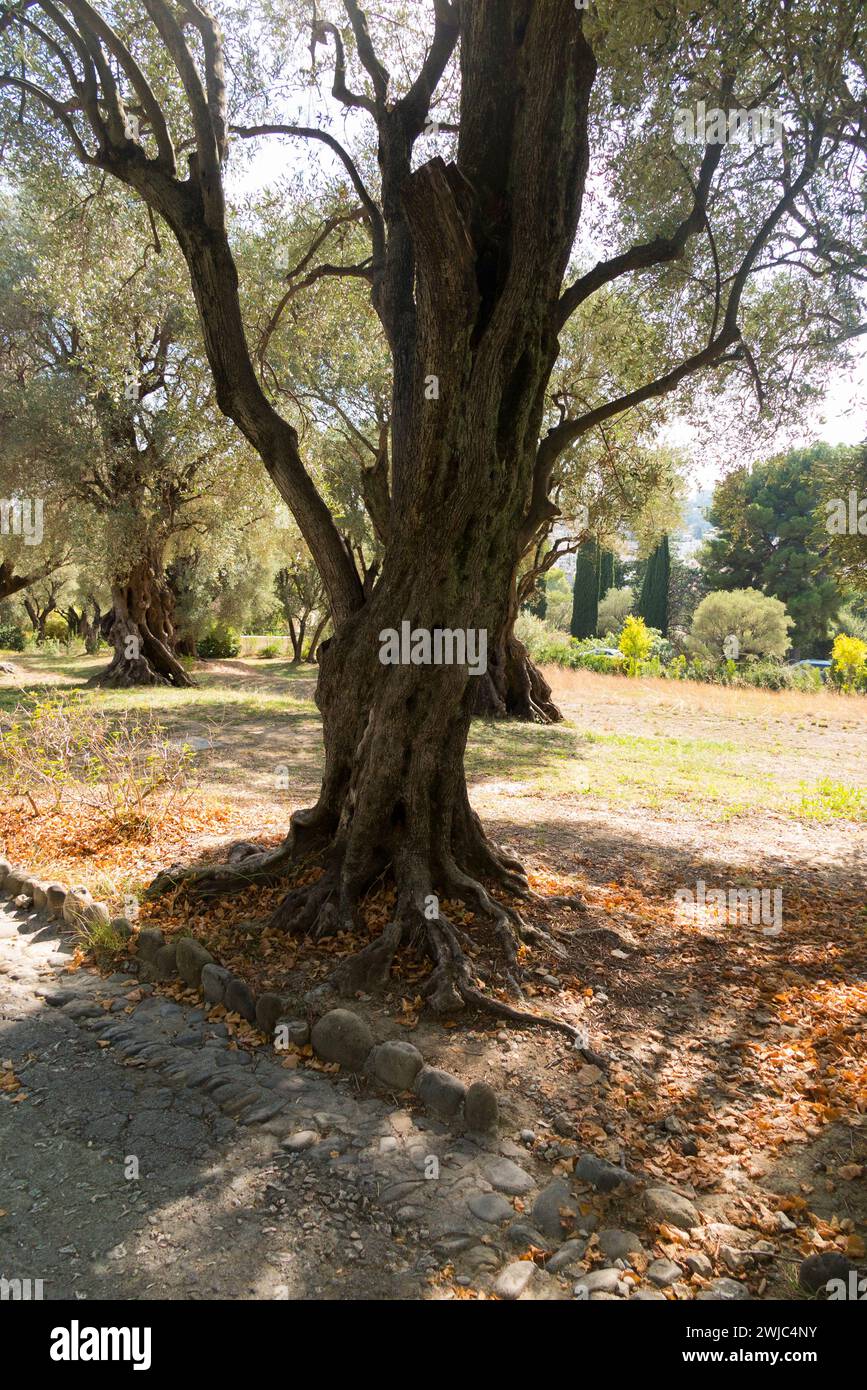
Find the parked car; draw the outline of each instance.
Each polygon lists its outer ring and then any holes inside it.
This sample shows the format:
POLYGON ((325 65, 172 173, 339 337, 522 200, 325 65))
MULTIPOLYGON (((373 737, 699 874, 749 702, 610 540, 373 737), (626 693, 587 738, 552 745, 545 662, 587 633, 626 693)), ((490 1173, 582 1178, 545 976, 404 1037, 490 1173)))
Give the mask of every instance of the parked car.
POLYGON ((830 660, 814 659, 803 659, 798 661, 787 663, 792 669, 805 668, 817 669, 820 673, 822 679, 826 679, 832 664, 830 660))

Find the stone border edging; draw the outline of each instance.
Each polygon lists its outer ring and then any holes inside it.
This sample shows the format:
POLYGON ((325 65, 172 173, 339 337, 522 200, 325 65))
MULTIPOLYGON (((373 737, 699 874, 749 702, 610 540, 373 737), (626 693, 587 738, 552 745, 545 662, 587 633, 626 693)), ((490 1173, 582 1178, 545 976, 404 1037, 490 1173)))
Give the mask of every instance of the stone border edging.
POLYGON ((264 991, 256 998, 248 983, 217 963, 205 946, 190 934, 167 941, 160 927, 143 927, 137 932, 125 917, 112 918, 106 905, 94 900, 86 886, 44 882, 0 857, 0 891, 21 907, 31 906, 73 926, 109 925, 130 945, 134 945, 139 979, 146 983, 164 983, 180 978, 188 987, 198 991, 210 1006, 221 1004, 258 1028, 278 1052, 289 1046, 310 1046, 319 1060, 337 1064, 348 1071, 365 1075, 390 1091, 412 1091, 428 1111, 438 1118, 479 1136, 495 1137, 499 1127, 499 1102, 495 1091, 487 1082, 477 1081, 468 1087, 456 1076, 426 1064, 420 1049, 406 1040, 376 1040, 366 1020, 348 1008, 334 1008, 322 1013, 311 1026, 308 1020, 285 1015, 286 999, 275 991, 264 991), (274 1040, 279 1028, 283 1048, 274 1040))

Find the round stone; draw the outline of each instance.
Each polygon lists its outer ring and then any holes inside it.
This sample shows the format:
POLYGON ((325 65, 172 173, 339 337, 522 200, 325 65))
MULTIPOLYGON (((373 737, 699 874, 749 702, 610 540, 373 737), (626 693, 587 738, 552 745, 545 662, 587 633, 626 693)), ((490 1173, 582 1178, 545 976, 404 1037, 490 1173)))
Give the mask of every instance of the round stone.
POLYGON ((486 1177, 492 1184, 496 1188, 511 1195, 522 1195, 531 1190, 535 1185, 534 1179, 517 1164, 508 1158, 497 1158, 486 1164, 483 1171, 486 1177))
POLYGON ((621 1271, 616 1268, 604 1268, 584 1275, 576 1283, 573 1289, 577 1298, 587 1298, 594 1293, 617 1294, 621 1289, 621 1271))
POLYGON ((493 1224, 499 1223, 514 1216, 514 1211, 511 1205, 504 1197, 497 1193, 476 1192, 470 1194, 467 1199, 467 1204, 471 1212, 480 1220, 493 1224))
POLYGON ((477 1081, 468 1088, 464 1102, 464 1113, 467 1130, 480 1134, 497 1132, 499 1118, 499 1106, 496 1092, 487 1082, 477 1081))
POLYGON ((209 961, 204 965, 201 972, 200 985, 205 1001, 212 1004, 218 1004, 224 1001, 226 987, 232 977, 229 971, 209 961))
POLYGON ((67 894, 67 890, 66 886, 58 882, 53 882, 48 884, 46 888, 47 904, 48 908, 55 917, 62 916, 63 908, 67 894))
POLYGON ((532 1208, 531 1217, 533 1224, 540 1229, 550 1241, 560 1241, 574 1228, 578 1214, 577 1203, 565 1181, 556 1179, 545 1186, 539 1194, 532 1208))
POLYGON ((312 1028, 311 1041, 315 1054, 324 1060, 338 1063, 352 1071, 361 1071, 374 1042, 372 1033, 368 1025, 360 1016, 346 1009, 335 1009, 325 1013, 312 1028))
POLYGON ((381 1043, 373 1049, 370 1060, 370 1065, 374 1075, 382 1084, 397 1091, 411 1090, 416 1077, 425 1063, 422 1054, 415 1046, 407 1041, 396 1040, 381 1043))
POLYGON ((530 1260, 520 1260, 509 1264, 499 1274, 494 1284, 494 1292, 501 1298, 505 1300, 514 1300, 520 1297, 529 1287, 536 1275, 536 1265, 530 1260))
POLYGON ((849 1259, 841 1253, 832 1251, 810 1255, 799 1265, 798 1282, 805 1291, 814 1294, 824 1290, 829 1281, 833 1279, 840 1279, 847 1283, 849 1273, 854 1267, 849 1259))
POLYGON ((246 982, 235 977, 231 977, 226 987, 224 1000, 227 1011, 231 1013, 236 1013, 250 1023, 255 1022, 256 1016, 254 995, 246 982))
POLYGON ((140 961, 153 962, 159 949, 164 945, 164 937, 162 931, 158 928, 142 928, 138 933, 136 940, 137 954, 140 961))
POLYGON ((273 1036, 275 1047, 279 1048, 285 1046, 304 1047, 310 1039, 310 1029, 305 1019, 297 1018, 281 1018, 274 1025, 273 1036))
POLYGON ((290 1152, 299 1152, 308 1149, 318 1142, 319 1136, 317 1132, 310 1130, 302 1130, 289 1135, 282 1143, 282 1148, 290 1152))
POLYGON ((163 945, 157 951, 153 961, 154 979, 159 980, 166 980, 174 978, 177 974, 176 963, 177 944, 172 942, 163 945))
POLYGON ((644 1195, 644 1200, 648 1213, 654 1220, 688 1230, 701 1224, 697 1209, 689 1199, 666 1185, 647 1189, 644 1195))
POLYGON ((682 1277, 683 1271, 679 1265, 666 1258, 657 1258, 651 1262, 646 1271, 647 1278, 659 1288, 668 1287, 682 1277))
POLYGON ((598 1246, 602 1253, 610 1260, 627 1259, 630 1254, 641 1254, 643 1248, 640 1238, 633 1232, 612 1228, 603 1230, 598 1233, 598 1246))
POLYGON ((76 927, 81 926, 86 920, 85 914, 87 908, 93 904, 92 896, 86 886, 77 885, 69 889, 63 905, 63 919, 68 925, 76 927))
POLYGON ((259 1029, 266 1037, 271 1038, 273 1034, 275 1025, 285 1009, 285 1001, 283 996, 273 991, 264 991, 256 1001, 256 1022, 259 1029))
POLYGON ((466 1092, 465 1086, 459 1079, 444 1071, 425 1066, 418 1074, 415 1084, 415 1090, 424 1104, 436 1114, 446 1119, 454 1118, 458 1113, 463 1103, 466 1092))
POLYGON ((707 1289, 702 1290, 696 1297, 696 1301, 740 1301, 750 1299, 750 1292, 746 1285, 726 1277, 720 1277, 713 1280, 707 1289))
POLYGON ((190 936, 178 938, 177 944, 176 963, 179 974, 186 984, 195 989, 200 989, 202 971, 205 965, 213 963, 213 958, 204 946, 194 938, 190 936))

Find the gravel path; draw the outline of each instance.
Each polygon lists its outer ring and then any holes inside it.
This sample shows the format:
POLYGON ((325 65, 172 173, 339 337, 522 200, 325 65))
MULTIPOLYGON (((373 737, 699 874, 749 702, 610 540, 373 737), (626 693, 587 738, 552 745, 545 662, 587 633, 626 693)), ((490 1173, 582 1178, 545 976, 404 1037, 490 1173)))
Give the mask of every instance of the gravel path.
POLYGON ((492 1296, 504 1299, 747 1299, 754 1296, 744 1278, 760 1277, 752 1258, 719 1242, 753 1245, 751 1233, 713 1224, 712 1206, 660 1186, 645 1191, 640 1177, 586 1152, 568 1179, 532 1131, 476 1141, 348 1076, 289 1065, 270 1049, 242 1050, 230 1038, 225 1024, 122 973, 105 978, 87 969, 69 970, 71 947, 45 917, 0 909, 0 1280, 41 1280, 45 1299, 433 1299, 492 1296), (652 1257, 659 1221, 690 1229, 692 1250, 671 1247, 680 1260, 652 1257), (615 1214, 636 1225, 622 1231, 611 1222, 615 1214))
MULTIPOLYGON (((85 971, 66 973, 69 953, 53 925, 0 909, 0 1058, 12 1064, 25 1098, 0 1097, 0 1164, 3 1214, 0 1218, 0 1276, 43 1281, 45 1298, 358 1298, 395 1299, 425 1296, 426 1253, 395 1227, 394 1218, 360 1189, 358 1162, 339 1166, 330 1155, 340 1150, 356 1153, 346 1132, 350 1102, 346 1086, 313 1077, 302 1085, 304 1122, 316 1129, 319 1152, 294 1156, 281 1148, 280 1134, 238 1125, 202 1090, 169 1081, 157 1067, 121 1064, 121 1048, 98 1041, 97 1031, 120 1020, 152 1035, 184 1061, 201 1057, 233 1076, 251 1071, 248 1055, 236 1052, 196 1014, 154 994, 128 1015, 124 997, 135 982, 119 975, 107 980, 85 971)), ((369 1146, 380 1128, 394 1135, 387 1108, 375 1103, 352 1138, 369 1146)), ((281 1134, 301 1126, 285 1119, 281 1134)))

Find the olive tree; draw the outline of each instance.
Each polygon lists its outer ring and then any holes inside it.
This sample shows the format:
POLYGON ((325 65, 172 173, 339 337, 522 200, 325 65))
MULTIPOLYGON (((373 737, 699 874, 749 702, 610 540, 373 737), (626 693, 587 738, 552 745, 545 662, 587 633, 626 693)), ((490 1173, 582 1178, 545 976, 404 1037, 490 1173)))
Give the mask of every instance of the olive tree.
POLYGON ((332 98, 358 123, 376 130, 376 166, 360 165, 332 131, 333 110, 302 124, 279 83, 227 81, 226 43, 248 55, 257 38, 229 8, 227 33, 199 0, 18 0, 0 8, 4 137, 19 150, 25 139, 68 148, 85 168, 124 183, 171 231, 186 261, 219 406, 249 441, 295 517, 327 590, 335 633, 322 652, 317 691, 325 742, 325 772, 317 805, 295 813, 283 847, 191 878, 203 891, 281 879, 303 856, 320 855, 322 875, 287 893, 275 920, 290 929, 329 933, 349 929, 362 896, 388 870, 396 882, 395 909, 381 937, 338 971, 340 985, 353 991, 383 979, 402 940, 425 941, 432 963, 427 995, 437 1011, 480 1005, 517 1020, 536 1017, 481 991, 455 923, 438 907, 442 896, 457 896, 494 921, 510 961, 534 932, 517 905, 534 899, 522 865, 491 842, 470 803, 463 760, 476 691, 469 661, 427 663, 433 633, 501 637, 521 556, 557 510, 550 487, 563 454, 594 429, 709 372, 718 401, 728 382, 747 382, 766 406, 859 330, 858 274, 863 261, 864 23, 860 2, 843 0, 830 12, 815 0, 719 0, 699 8, 675 0, 578 8, 572 0, 431 0, 428 29, 389 39, 407 7, 383 1, 371 23, 356 0, 317 5, 285 4, 264 46, 307 48, 330 67, 332 98), (321 274, 365 279, 391 355, 388 518, 381 568, 367 583, 305 461, 288 409, 270 395, 254 360, 242 310, 224 175, 231 142, 267 140, 327 151, 340 161, 369 239, 368 257, 321 274), (575 396, 558 408, 549 393, 566 325, 594 295, 614 284, 653 286, 661 346, 647 377, 621 391, 615 372, 586 403, 575 396), (786 125, 775 146, 709 137, 679 145, 676 112, 702 99, 724 108, 781 107, 786 125), (415 660, 382 661, 384 637, 407 625, 420 635, 415 660))

